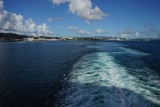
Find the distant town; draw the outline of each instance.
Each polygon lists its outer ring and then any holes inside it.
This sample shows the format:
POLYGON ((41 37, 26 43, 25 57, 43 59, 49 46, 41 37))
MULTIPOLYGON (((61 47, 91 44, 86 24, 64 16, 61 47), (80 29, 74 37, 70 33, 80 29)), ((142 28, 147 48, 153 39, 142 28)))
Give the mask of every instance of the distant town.
POLYGON ((157 39, 147 38, 143 39, 145 38, 141 39, 143 38, 130 39, 126 38, 112 37, 53 37, 39 36, 40 37, 35 36, 31 36, 21 35, 10 33, 0 33, 0 42, 13 42, 28 41, 54 41, 59 40, 63 41, 68 40, 92 40, 97 41, 95 40, 104 41, 144 41, 155 40, 159 40, 157 39))

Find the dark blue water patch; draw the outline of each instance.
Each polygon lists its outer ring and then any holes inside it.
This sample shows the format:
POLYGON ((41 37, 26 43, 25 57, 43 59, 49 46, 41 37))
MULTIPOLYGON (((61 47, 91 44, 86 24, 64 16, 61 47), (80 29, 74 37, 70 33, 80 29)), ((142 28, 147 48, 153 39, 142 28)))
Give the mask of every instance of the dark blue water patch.
POLYGON ((100 52, 121 52, 122 51, 119 47, 127 46, 127 44, 125 44, 117 42, 103 42, 99 41, 97 42, 93 42, 95 43, 87 46, 85 47, 89 48, 93 48, 96 49, 100 52))
POLYGON ((0 106, 3 107, 46 107, 50 105, 50 103, 55 104, 53 103, 57 101, 56 93, 60 90, 64 83, 68 73, 72 67, 73 63, 77 61, 79 58, 85 54, 92 52, 92 50, 90 49, 85 48, 84 46, 90 44, 90 42, 78 42, 56 41, 54 42, 30 42, 8 43, 0 43, 0 106))
POLYGON ((146 53, 150 53, 152 55, 146 56, 142 58, 143 60, 147 65, 148 66, 152 69, 155 70, 160 76, 160 41, 146 41, 144 42, 123 42, 123 43, 128 45, 128 48, 130 48, 134 49, 139 50, 146 53))

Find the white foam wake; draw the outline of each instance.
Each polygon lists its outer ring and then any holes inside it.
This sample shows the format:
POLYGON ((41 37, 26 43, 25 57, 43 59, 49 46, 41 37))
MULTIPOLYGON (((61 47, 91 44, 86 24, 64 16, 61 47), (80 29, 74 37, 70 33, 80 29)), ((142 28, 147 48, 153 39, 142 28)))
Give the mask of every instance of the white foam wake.
POLYGON ((153 74, 148 72, 149 68, 144 68, 133 70, 135 72, 134 75, 132 75, 128 73, 128 69, 117 63, 113 56, 109 53, 105 52, 98 52, 100 53, 95 53, 89 54, 83 57, 75 64, 73 68, 73 72, 71 74, 72 78, 70 79, 71 85, 68 89, 66 89, 64 93, 68 93, 64 102, 62 106, 71 107, 77 107, 75 106, 82 107, 148 107, 152 106, 152 102, 154 104, 160 105, 160 94, 159 96, 160 91, 160 87, 159 83, 160 83, 159 77, 153 74), (146 74, 141 74, 143 70, 146 70, 146 74))

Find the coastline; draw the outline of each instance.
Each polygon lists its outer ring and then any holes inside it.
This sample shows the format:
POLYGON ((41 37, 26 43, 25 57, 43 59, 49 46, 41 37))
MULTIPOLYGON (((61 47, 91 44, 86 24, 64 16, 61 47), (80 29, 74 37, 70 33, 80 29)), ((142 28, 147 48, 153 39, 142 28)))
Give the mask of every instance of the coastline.
POLYGON ((117 41, 115 42, 120 41, 133 41, 137 42, 138 40, 138 42, 145 41, 160 40, 160 38, 137 38, 133 39, 116 37, 54 37, 38 36, 39 37, 31 36, 21 35, 10 33, 0 33, 0 42, 18 42, 27 41, 31 42, 44 41, 110 41, 112 42, 117 41))

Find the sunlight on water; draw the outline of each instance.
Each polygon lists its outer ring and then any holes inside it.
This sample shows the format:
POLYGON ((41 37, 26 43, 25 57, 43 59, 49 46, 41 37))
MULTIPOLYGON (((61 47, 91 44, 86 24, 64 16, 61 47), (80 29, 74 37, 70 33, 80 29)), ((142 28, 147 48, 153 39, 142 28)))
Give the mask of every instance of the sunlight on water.
MULTIPOLYGON (((160 90, 160 78, 153 73, 152 72, 149 68, 144 67, 140 69, 134 69, 133 72, 135 72, 133 76, 130 74, 127 68, 117 63, 115 58, 111 55, 115 53, 110 53, 104 52, 97 52, 99 53, 94 53, 86 55, 83 57, 74 65, 73 70, 71 74, 72 78, 70 79, 71 85, 68 89, 66 89, 64 93, 68 92, 68 94, 63 104, 67 107, 73 107, 77 106, 82 107, 98 107, 96 106, 105 107, 148 107, 152 106, 152 102, 154 104, 160 105, 160 94, 159 96, 160 90), (146 75, 142 74, 142 73, 145 69, 146 75)), ((133 54, 142 56, 148 54, 128 49, 124 49, 124 53, 129 52, 129 54, 133 54)), ((117 53, 115 54, 123 54, 121 53, 117 53)))

